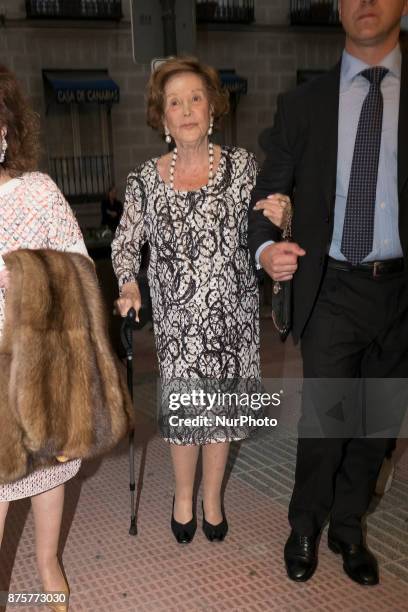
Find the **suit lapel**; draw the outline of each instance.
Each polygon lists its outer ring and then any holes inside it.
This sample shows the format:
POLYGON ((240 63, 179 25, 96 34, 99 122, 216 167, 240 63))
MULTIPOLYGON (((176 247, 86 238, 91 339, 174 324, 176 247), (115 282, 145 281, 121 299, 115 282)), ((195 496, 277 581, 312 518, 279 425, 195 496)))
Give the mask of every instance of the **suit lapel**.
POLYGON ((408 59, 407 55, 403 53, 402 60, 401 81, 399 114, 398 137, 398 187, 400 196, 408 178, 408 59))
POLYGON ((329 211, 334 210, 336 187, 338 142, 339 97, 341 61, 320 81, 321 86, 316 92, 316 97, 312 111, 314 115, 314 128, 319 136, 320 142, 319 147, 320 153, 319 165, 322 169, 320 180, 323 194, 329 211))

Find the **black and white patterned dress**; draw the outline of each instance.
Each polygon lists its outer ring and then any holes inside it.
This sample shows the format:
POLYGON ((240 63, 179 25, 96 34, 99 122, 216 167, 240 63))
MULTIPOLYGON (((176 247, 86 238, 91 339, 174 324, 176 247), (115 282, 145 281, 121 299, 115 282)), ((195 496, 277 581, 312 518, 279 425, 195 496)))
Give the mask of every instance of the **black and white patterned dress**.
MULTIPOLYGON (((139 271, 141 246, 147 241, 151 247, 148 277, 152 300, 154 327, 161 381, 208 379, 222 381, 228 379, 258 380, 260 376, 259 343, 258 288, 247 247, 247 213, 251 192, 256 181, 257 167, 254 155, 240 148, 223 147, 219 165, 211 188, 204 187, 195 191, 178 191, 171 188, 159 175, 156 158, 147 161, 128 176, 124 212, 112 246, 113 265, 120 286, 135 279, 139 271)), ((170 428, 166 426, 167 405, 162 401, 161 433, 169 441, 180 444, 198 444, 244 438, 249 435, 249 427, 202 427, 170 428)))

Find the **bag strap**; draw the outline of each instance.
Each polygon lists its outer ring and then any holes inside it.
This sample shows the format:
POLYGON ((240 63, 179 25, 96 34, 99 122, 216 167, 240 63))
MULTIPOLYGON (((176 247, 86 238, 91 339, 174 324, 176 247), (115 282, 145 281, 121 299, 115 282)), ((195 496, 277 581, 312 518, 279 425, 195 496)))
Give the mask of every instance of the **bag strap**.
POLYGON ((282 239, 285 241, 291 241, 292 239, 292 222, 293 214, 292 205, 290 204, 286 213, 282 231, 282 239))
MULTIPOLYGON (((292 239, 292 221, 293 215, 292 204, 290 204, 286 214, 283 226, 282 233, 282 240, 290 242, 292 239)), ((272 319, 275 326, 278 332, 282 336, 286 336, 289 330, 285 327, 280 326, 275 314, 272 308, 272 319)), ((283 287, 280 281, 273 281, 272 286, 272 294, 276 296, 282 291, 283 287)))

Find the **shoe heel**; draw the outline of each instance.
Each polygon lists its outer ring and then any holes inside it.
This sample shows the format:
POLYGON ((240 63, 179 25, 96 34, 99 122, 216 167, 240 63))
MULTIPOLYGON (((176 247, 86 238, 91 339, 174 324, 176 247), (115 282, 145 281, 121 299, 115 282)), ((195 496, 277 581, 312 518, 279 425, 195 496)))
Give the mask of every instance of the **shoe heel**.
POLYGON ((69 607, 70 589, 68 583, 63 575, 64 584, 64 588, 57 592, 49 591, 43 591, 48 594, 64 593, 66 595, 66 599, 64 603, 50 602, 48 603, 47 608, 52 612, 68 612, 69 607))
MULTIPOLYGON (((69 606, 69 595, 70 597, 69 588, 66 582, 66 587, 67 588, 60 592, 63 592, 66 596, 66 598, 65 603, 48 603, 47 608, 52 612, 68 612, 69 606)), ((48 594, 52 593, 53 592, 48 592, 48 594)))
POLYGON ((341 554, 341 550, 339 546, 334 540, 329 537, 328 540, 328 546, 331 551, 336 554, 341 554))

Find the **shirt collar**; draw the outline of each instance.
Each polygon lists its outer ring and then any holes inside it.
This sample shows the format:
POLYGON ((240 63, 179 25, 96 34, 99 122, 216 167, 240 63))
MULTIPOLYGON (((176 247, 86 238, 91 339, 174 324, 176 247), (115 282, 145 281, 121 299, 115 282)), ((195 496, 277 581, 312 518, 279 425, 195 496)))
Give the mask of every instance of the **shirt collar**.
MULTIPOLYGON (((355 77, 362 71, 372 66, 353 56, 344 49, 342 56, 341 73, 341 81, 343 86, 347 86, 351 84, 355 77)), ((401 78, 401 68, 402 58, 400 46, 398 43, 395 48, 381 61, 380 65, 388 69, 393 75, 399 79, 401 78)))

